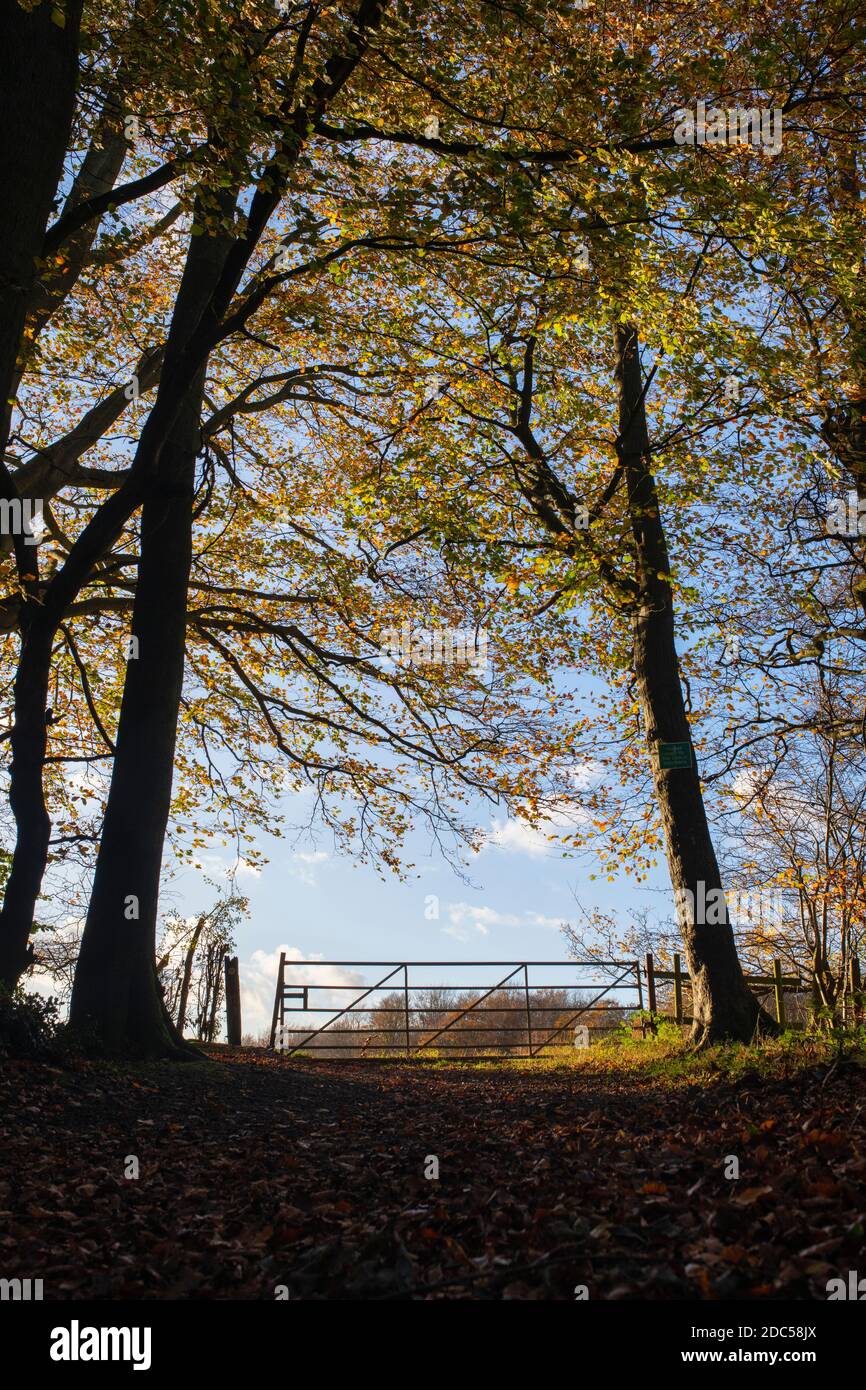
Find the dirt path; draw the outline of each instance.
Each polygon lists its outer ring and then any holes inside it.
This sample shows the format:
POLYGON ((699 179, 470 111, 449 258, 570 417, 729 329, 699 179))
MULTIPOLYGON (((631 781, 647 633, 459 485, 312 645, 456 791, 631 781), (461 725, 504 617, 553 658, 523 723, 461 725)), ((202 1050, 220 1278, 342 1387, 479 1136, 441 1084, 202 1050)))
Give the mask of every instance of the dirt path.
POLYGON ((0 1274, 44 1279, 44 1298, 274 1298, 279 1285, 293 1298, 573 1298, 583 1284, 591 1298, 826 1298, 826 1281, 864 1264, 866 1216, 866 1073, 854 1065, 815 1068, 788 1079, 662 1083, 638 1072, 451 1070, 357 1063, 281 1063, 249 1051, 217 1064, 125 1070, 79 1064, 73 1069, 14 1063, 0 1071, 0 1274), (739 1181, 725 1178, 726 1155, 739 1160, 739 1181), (131 1156, 138 1160, 139 1178, 124 1177, 131 1156))

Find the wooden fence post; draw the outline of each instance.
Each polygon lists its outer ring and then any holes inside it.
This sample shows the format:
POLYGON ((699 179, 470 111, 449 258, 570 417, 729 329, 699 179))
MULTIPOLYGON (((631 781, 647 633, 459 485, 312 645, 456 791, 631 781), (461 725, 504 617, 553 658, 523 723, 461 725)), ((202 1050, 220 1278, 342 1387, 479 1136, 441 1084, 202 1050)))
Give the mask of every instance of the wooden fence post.
POLYGON ((657 1006, 653 954, 647 951, 645 959, 645 965, 647 981, 647 989, 648 1009, 651 1015, 655 1015, 657 1011, 657 1006))
POLYGON ((279 963, 277 986, 276 987, 269 1046, 272 1050, 275 1045, 276 1032, 278 1016, 284 987, 285 953, 281 953, 279 963))
POLYGON ((240 1046, 242 1038, 241 1004, 238 957, 225 956, 226 1021, 227 1027, 227 1039, 230 1046, 240 1046))
POLYGON ((786 1014, 784 996, 784 987, 782 975, 782 964, 778 958, 774 958, 773 965, 773 978, 777 1021, 783 1030, 786 1026, 786 1014))
POLYGON ((675 1020, 678 1025, 683 1023, 682 980, 681 963, 679 954, 674 954, 673 960, 674 964, 674 986, 675 1008, 675 1020))

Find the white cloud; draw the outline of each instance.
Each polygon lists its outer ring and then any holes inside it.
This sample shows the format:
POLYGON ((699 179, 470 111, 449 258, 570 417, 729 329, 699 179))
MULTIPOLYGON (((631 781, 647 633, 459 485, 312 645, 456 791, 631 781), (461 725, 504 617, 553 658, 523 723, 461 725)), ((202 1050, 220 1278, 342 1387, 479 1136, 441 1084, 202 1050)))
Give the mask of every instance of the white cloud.
POLYGON ((521 924, 521 918, 513 915, 501 914, 492 908, 474 905, 463 902, 448 903, 447 909, 450 922, 454 925, 469 924, 487 933, 490 926, 517 926, 521 924))
POLYGON ((533 912, 526 913, 526 925, 537 927, 550 930, 561 930, 564 925, 564 920, 560 918, 554 918, 533 912))
POLYGON ((224 858, 216 851, 206 851, 194 862, 194 867, 207 873, 213 877, 229 881, 235 878, 247 877, 258 878, 262 871, 261 867, 254 864, 240 856, 232 864, 228 864, 224 858))
POLYGON ((568 779, 576 790, 586 790, 603 781, 609 776, 609 771, 600 760, 592 759, 587 759, 573 765, 568 772, 568 779))
POLYGON ((317 884, 316 868, 330 858, 329 854, 325 851, 300 851, 293 854, 289 871, 306 886, 313 887, 317 884))
POLYGON ((531 857, 543 857, 550 854, 552 846, 546 835, 536 828, 522 821, 509 818, 502 822, 493 817, 491 830, 485 836, 482 848, 497 848, 507 852, 525 854, 531 857))
POLYGON ((528 911, 519 915, 499 912, 493 908, 461 902, 447 904, 448 926, 441 928, 442 933, 462 942, 473 940, 473 933, 488 936, 493 927, 516 929, 539 928, 558 931, 562 925, 561 921, 533 911, 528 911))
POLYGON ((500 914, 489 908, 479 907, 460 902, 447 905, 449 925, 441 929, 443 933, 461 942, 471 941, 473 933, 485 937, 490 934, 490 925, 502 925, 504 921, 500 914))
MULTIPOLYGON (((535 858, 555 856, 560 849, 558 831, 570 832, 587 820, 587 812, 566 799, 548 808, 534 825, 522 819, 511 817, 501 820, 493 816, 490 828, 483 837, 480 851, 493 847, 507 852, 525 854, 535 858)), ((579 779, 582 770, 576 769, 575 780, 579 779)))
MULTIPOLYGON (((308 1004, 314 1008, 337 1012, 356 1000, 366 988, 363 978, 358 972, 331 965, 316 966, 308 963, 322 960, 320 955, 304 956, 300 949, 281 944, 270 952, 255 950, 249 959, 239 963, 241 990, 243 1031, 257 1036, 270 1028, 281 952, 285 952, 287 963, 285 979, 287 984, 316 987, 308 993, 308 1004), (333 989, 335 985, 357 985, 357 991, 349 989, 333 989)), ((316 1028, 328 1020, 329 1013, 313 1013, 300 1010, 291 1019, 301 1027, 316 1028)))
POLYGON ((469 942, 472 938, 470 932, 457 925, 450 925, 441 929, 442 934, 445 934, 462 943, 469 942))
POLYGON ((253 864, 240 856, 235 866, 234 872, 235 876, 240 877, 247 876, 256 878, 260 877, 262 871, 261 867, 253 864))

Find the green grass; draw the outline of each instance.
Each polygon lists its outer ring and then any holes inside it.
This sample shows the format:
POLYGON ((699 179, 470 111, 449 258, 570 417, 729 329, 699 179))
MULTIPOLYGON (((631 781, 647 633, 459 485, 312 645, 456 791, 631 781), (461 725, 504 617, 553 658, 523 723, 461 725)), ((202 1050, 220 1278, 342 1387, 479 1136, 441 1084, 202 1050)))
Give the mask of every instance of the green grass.
MULTIPOLYGON (((793 1075, 802 1070, 843 1060, 866 1067, 866 1028, 827 1035, 789 1031, 777 1038, 749 1045, 717 1045, 694 1053, 689 1047, 686 1033, 674 1024, 661 1023, 656 1036, 638 1040, 623 1032, 585 1049, 555 1049, 536 1058, 505 1058, 487 1061, 429 1055, 424 1059, 409 1059, 412 1064, 439 1070, 491 1068, 510 1071, 561 1071, 591 1075, 609 1075, 613 1073, 637 1073, 646 1078, 684 1084, 761 1074, 775 1077, 793 1075)), ((405 1059, 391 1057, 392 1061, 405 1063, 405 1059)))
MULTIPOLYGON (((363 1059, 346 1057, 345 1064, 371 1062, 434 1071, 493 1069, 514 1072, 563 1072, 601 1077, 629 1076, 670 1085, 706 1084, 758 1074, 773 1078, 788 1077, 817 1066, 831 1066, 834 1061, 847 1061, 866 1067, 866 1028, 827 1033, 789 1031, 779 1037, 748 1045, 717 1045, 694 1053, 688 1045, 688 1030, 662 1020, 655 1036, 635 1039, 625 1027, 586 1049, 566 1047, 552 1048, 536 1058, 504 1057, 489 1061, 455 1057, 433 1051, 407 1058, 396 1054, 368 1055, 363 1059)), ((311 1051, 297 1053, 293 1059, 314 1067, 344 1065, 339 1059, 324 1058, 311 1051)), ((224 1061, 243 1061, 243 1050, 225 1049, 224 1061)), ((218 1048, 202 1050, 218 1056, 218 1048)))

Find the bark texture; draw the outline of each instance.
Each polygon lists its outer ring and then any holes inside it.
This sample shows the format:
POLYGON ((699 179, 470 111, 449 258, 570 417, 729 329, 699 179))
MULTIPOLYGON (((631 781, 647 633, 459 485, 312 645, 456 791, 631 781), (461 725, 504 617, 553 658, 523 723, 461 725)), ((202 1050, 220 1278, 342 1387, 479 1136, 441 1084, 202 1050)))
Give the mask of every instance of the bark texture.
POLYGON ((74 982, 70 1022, 102 1051, 152 1055, 175 1050, 176 1039, 165 1012, 154 966, 162 847, 170 807, 177 724, 183 678, 187 588, 191 555, 191 517, 199 426, 200 391, 191 393, 162 456, 158 478, 142 509, 141 552, 132 627, 138 642, 138 657, 128 663, 116 741, 116 754, 88 913, 74 982))
MULTIPOLYGON (((188 587, 192 553, 192 514, 206 363, 202 364, 187 392, 146 491, 142 512, 140 556, 132 621, 138 656, 128 662, 115 744, 116 751, 89 907, 75 976, 70 1013, 71 1026, 102 1052, 153 1056, 175 1053, 181 1046, 180 1034, 164 1008, 155 966, 160 877, 165 833, 170 811, 176 739, 183 681, 188 587)), ((174 326, 180 347, 212 299, 233 242, 228 235, 194 237, 189 253, 174 326)), ((168 353, 165 380, 172 366, 168 353)))
POLYGON ((82 0, 68 0, 62 5, 47 0, 29 11, 14 0, 8 0, 0 9, 0 49, 4 57, 4 74, 0 89, 0 162, 4 171, 4 195, 0 202, 0 400, 0 454, 4 454, 8 440, 10 404, 22 342, 22 333, 36 278, 36 266, 61 175, 74 108, 78 71, 78 47, 82 0))
POLYGON ((616 367, 619 392, 619 452, 626 476, 638 591, 633 620, 634 671, 647 744, 652 762, 655 793, 663 824, 667 859, 691 981, 693 1005, 693 1040, 697 1045, 729 1039, 747 1042, 759 1031, 772 1031, 776 1026, 761 1008, 745 982, 726 908, 721 922, 698 922, 700 904, 723 887, 709 828, 693 749, 690 768, 661 769, 659 755, 660 743, 692 744, 675 643, 675 620, 668 551, 656 486, 650 465, 650 450, 636 328, 622 323, 615 329, 616 367))

